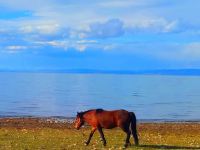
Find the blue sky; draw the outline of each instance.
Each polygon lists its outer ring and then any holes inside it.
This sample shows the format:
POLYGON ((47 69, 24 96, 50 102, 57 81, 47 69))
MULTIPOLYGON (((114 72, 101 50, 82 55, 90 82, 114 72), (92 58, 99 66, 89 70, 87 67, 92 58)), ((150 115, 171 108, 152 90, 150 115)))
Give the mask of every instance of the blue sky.
POLYGON ((117 70, 133 70, 156 69, 171 69, 194 68, 200 68, 200 21, 199 17, 200 1, 198 0, 140 0, 86 0, 82 1, 66 0, 35 0, 31 2, 27 0, 0 0, 0 69, 22 70, 55 69, 82 69, 117 70))

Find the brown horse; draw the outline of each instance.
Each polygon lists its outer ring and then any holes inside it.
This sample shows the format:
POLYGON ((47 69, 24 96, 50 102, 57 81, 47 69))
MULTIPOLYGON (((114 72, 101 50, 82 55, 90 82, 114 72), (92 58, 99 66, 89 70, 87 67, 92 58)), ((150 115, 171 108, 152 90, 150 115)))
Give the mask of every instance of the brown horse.
POLYGON ((127 135, 124 146, 126 147, 131 144, 130 143, 129 138, 130 140, 130 135, 132 134, 134 138, 135 144, 138 145, 138 139, 136 125, 136 117, 134 113, 133 112, 129 112, 125 110, 120 110, 108 111, 101 109, 92 109, 94 110, 90 110, 83 112, 77 113, 77 115, 75 121, 75 128, 78 129, 82 126, 85 122, 92 126, 92 129, 88 139, 85 143, 87 145, 89 144, 92 137, 95 131, 98 130, 102 139, 104 147, 105 145, 106 147, 106 140, 103 133, 102 128, 109 129, 111 129, 115 127, 120 127, 127 135))

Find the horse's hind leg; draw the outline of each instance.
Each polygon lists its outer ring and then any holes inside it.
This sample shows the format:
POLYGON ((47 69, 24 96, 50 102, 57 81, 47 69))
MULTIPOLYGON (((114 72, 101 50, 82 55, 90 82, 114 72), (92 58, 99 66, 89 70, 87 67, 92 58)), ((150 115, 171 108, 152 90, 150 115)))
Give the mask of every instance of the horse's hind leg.
POLYGON ((125 143, 125 147, 126 147, 131 145, 130 140, 130 138, 131 132, 129 131, 128 130, 126 139, 125 143))
POLYGON ((130 140, 131 131, 129 130, 129 126, 124 126, 120 128, 127 134, 125 142, 124 147, 126 147, 130 145, 131 145, 130 140))
POLYGON ((106 146, 106 140, 104 136, 104 134, 101 127, 99 127, 98 130, 100 134, 101 138, 103 142, 103 145, 106 146))
POLYGON ((89 144, 91 139, 93 135, 96 130, 96 128, 92 128, 92 130, 91 131, 88 139, 85 143, 87 146, 89 144))
POLYGON ((130 141, 130 137, 131 133, 130 131, 126 131, 127 136, 125 142, 124 147, 130 146, 131 145, 130 141))

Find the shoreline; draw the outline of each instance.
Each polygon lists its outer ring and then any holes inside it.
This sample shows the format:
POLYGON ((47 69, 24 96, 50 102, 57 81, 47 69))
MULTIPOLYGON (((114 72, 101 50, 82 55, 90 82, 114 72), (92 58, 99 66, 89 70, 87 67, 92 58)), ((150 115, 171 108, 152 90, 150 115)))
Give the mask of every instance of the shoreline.
MULTIPOLYGON (((48 117, 43 116, 39 117, 41 116, 0 116, 0 123, 1 121, 1 120, 6 119, 36 119, 46 121, 44 120, 48 121, 52 121, 64 123, 66 122, 67 123, 72 123, 75 118, 76 117, 72 117, 56 116, 46 116, 48 117)), ((200 123, 200 119, 137 119, 137 122, 140 123, 200 123)))
MULTIPOLYGON (((52 128, 63 129, 67 128, 68 129, 72 129, 74 128, 73 125, 74 118, 70 117, 71 118, 65 118, 47 117, 7 117, 3 118, 0 118, 0 128, 8 127, 9 128, 47 128, 52 128)), ((161 120, 153 121, 142 121, 138 120, 137 122, 138 126, 149 126, 149 125, 157 127, 160 126, 182 126, 191 125, 195 125, 200 127, 200 122, 198 121, 159 121, 161 120)), ((84 127, 88 127, 86 124, 84 127)))

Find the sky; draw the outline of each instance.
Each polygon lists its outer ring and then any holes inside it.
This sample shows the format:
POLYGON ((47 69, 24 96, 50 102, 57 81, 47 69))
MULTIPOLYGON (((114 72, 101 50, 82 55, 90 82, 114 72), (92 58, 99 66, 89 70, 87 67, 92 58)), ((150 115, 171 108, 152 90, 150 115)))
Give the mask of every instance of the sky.
POLYGON ((200 68, 200 1, 198 0, 108 0, 39 0, 30 1, 26 0, 0 0, 0 70, 57 70, 80 69, 111 70, 128 70, 175 69, 200 68))

